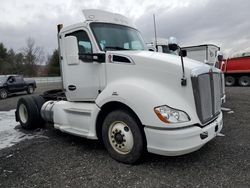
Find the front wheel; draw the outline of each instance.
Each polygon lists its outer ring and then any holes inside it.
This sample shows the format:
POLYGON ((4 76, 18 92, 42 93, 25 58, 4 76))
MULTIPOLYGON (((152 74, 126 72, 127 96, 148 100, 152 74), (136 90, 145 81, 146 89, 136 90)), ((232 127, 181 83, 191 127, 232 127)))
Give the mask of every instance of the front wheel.
POLYGON ((4 99, 8 97, 8 92, 4 89, 0 89, 0 99, 4 99))
POLYGON ((20 122, 20 125, 25 129, 34 129, 42 127, 44 124, 44 122, 40 114, 40 110, 44 102, 45 102, 43 98, 39 96, 26 96, 28 97, 23 97, 18 100, 16 111, 16 121, 20 122))
POLYGON ((104 144, 109 153, 111 157, 118 161, 125 163, 131 164, 137 162, 143 154, 144 147, 143 132, 141 129, 140 125, 130 113, 126 111, 122 110, 117 110, 108 114, 104 121, 102 128, 102 136, 104 144))

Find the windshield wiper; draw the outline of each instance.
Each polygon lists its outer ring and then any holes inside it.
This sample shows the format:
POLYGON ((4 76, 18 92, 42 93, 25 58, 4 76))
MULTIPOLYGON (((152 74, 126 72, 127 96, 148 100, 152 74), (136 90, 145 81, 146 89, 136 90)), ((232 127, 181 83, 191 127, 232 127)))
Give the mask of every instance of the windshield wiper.
POLYGON ((129 49, 124 48, 117 46, 107 46, 103 49, 106 51, 109 49, 110 50, 131 50, 129 49))

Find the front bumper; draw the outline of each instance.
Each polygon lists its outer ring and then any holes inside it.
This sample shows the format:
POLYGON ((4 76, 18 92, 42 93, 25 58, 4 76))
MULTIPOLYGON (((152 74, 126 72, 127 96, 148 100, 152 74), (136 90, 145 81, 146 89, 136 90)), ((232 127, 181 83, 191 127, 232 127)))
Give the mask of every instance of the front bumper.
POLYGON ((216 136, 221 130, 223 126, 222 111, 217 118, 213 122, 209 124, 204 127, 194 126, 186 128, 170 130, 171 129, 157 129, 146 127, 144 128, 146 136, 147 142, 147 148, 149 152, 162 155, 169 156, 176 156, 186 154, 197 150, 205 144, 216 136))

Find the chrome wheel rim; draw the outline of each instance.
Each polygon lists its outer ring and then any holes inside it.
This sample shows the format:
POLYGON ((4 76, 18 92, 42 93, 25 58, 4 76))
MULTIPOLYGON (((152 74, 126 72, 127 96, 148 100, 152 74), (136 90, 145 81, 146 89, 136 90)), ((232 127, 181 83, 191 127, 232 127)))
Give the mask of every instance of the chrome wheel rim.
POLYGON ((23 104, 22 103, 19 107, 19 117, 22 122, 22 123, 26 123, 28 119, 28 112, 26 106, 23 104))
POLYGON ((110 127, 109 128, 108 134, 109 138, 109 141, 114 150, 121 154, 128 154, 132 149, 134 145, 134 140, 132 132, 128 125, 126 123, 119 121, 115 121, 117 122, 112 123, 110 127))

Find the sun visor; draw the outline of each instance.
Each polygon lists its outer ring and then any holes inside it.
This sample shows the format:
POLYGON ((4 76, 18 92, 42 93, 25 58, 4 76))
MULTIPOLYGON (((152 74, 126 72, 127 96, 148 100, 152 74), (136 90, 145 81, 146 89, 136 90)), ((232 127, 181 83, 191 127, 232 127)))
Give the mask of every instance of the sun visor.
POLYGON ((124 25, 131 27, 135 27, 133 23, 126 17, 122 15, 115 13, 113 13, 101 10, 95 9, 86 9, 82 11, 86 21, 100 22, 111 23, 117 24, 124 25))

